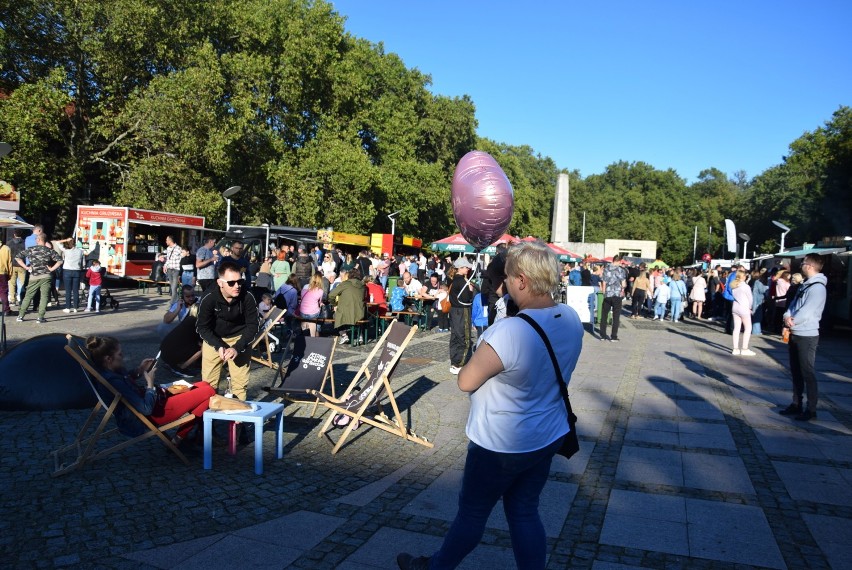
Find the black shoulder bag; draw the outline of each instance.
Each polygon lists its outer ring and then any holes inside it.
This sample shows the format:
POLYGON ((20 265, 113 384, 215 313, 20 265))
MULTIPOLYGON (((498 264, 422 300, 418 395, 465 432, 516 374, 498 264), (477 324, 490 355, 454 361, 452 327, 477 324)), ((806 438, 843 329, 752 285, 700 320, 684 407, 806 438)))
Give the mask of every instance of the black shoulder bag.
POLYGON ((541 337, 548 351, 556 373, 557 382, 566 408, 570 430, 565 436, 562 444, 560 448, 556 453, 565 457, 569 458, 579 451, 579 442, 576 429, 577 416, 573 413, 567 391, 567 387, 562 375, 557 359, 550 342, 545 333, 538 323, 528 315, 523 313, 518 313, 518 316, 532 326, 541 337))

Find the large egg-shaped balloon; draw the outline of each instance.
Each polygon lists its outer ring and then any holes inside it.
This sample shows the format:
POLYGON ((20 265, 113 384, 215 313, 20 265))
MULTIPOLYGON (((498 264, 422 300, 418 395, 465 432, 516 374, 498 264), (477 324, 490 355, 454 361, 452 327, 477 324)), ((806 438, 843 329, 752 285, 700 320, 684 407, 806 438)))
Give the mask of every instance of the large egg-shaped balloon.
POLYGON ((454 217, 462 235, 471 245, 478 249, 486 247, 498 240, 507 230, 511 221, 514 209, 514 198, 511 184, 496 160, 484 151, 471 151, 464 155, 457 165, 453 176, 451 197, 454 217))

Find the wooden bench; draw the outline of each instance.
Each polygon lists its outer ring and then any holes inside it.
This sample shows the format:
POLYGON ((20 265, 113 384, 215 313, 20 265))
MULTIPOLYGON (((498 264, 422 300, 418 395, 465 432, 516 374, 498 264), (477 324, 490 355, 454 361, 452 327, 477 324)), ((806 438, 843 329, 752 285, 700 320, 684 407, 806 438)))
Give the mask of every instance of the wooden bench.
MULTIPOLYGON (((171 295, 171 286, 170 282, 166 281, 155 281, 151 279, 147 278, 133 278, 137 283, 137 292, 142 292, 143 294, 147 294, 148 288, 151 286, 155 286, 160 288, 164 288, 167 290, 167 294, 171 295)), ((161 292, 157 294, 162 294, 161 292)))
POLYGON ((416 318, 418 322, 414 324, 420 324, 419 320, 422 315, 419 311, 416 311, 407 309, 400 311, 395 311, 388 313, 395 317, 402 317, 406 324, 406 325, 411 326, 412 324, 412 320, 416 318))
POLYGON ((363 344, 367 344, 368 338, 368 328, 370 324, 370 319, 362 319, 353 325, 350 325, 349 330, 349 336, 351 340, 351 346, 357 346, 363 344))

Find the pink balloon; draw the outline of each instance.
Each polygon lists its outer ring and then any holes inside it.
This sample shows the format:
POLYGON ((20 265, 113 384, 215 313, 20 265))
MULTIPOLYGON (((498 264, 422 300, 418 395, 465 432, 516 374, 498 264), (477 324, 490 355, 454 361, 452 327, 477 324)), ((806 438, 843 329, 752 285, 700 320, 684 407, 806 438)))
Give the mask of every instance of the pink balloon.
POLYGON ((456 167, 453 178, 451 196, 454 217, 462 235, 473 246, 478 249, 486 247, 498 240, 507 230, 512 219, 514 207, 513 187, 497 162, 488 153, 481 151, 470 151, 462 157, 456 167))

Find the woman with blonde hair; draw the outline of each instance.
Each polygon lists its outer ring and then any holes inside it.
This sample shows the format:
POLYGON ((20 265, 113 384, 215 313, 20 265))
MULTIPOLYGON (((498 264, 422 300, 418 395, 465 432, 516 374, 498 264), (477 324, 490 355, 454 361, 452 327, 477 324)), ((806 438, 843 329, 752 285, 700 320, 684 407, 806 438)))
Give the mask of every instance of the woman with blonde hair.
POLYGON ((402 553, 396 558, 399 568, 456 568, 480 542, 491 511, 501 498, 510 533, 514 557, 519 568, 544 568, 547 554, 547 539, 539 512, 540 495, 548 479, 552 458, 570 432, 566 407, 560 392, 560 383, 568 384, 579 358, 584 334, 582 324, 574 309, 554 301, 559 285, 558 261, 552 251, 543 242, 522 242, 509 248, 506 254, 505 285, 520 310, 518 317, 500 319, 485 330, 472 357, 460 370, 457 381, 460 391, 470 394, 470 411, 465 430, 469 440, 456 516, 439 549, 428 558, 402 553))
MULTIPOLYGON (((315 272, 310 279, 309 283, 302 289, 299 313, 303 319, 317 319, 320 315, 323 302, 324 292, 321 273, 315 272)), ((314 322, 302 322, 302 329, 309 331, 310 336, 314 337, 318 337, 317 324, 314 322)))
POLYGON ((752 321, 751 317, 753 304, 753 296, 752 291, 747 282, 747 272, 743 269, 738 269, 735 277, 731 284, 731 288, 734 299, 732 307, 733 329, 733 355, 752 356, 756 354, 748 348, 750 338, 752 330, 752 321), (739 344, 741 328, 742 330, 742 349, 739 344))

